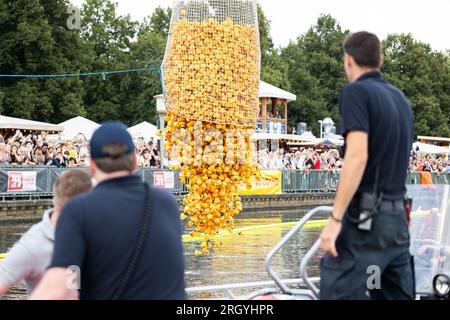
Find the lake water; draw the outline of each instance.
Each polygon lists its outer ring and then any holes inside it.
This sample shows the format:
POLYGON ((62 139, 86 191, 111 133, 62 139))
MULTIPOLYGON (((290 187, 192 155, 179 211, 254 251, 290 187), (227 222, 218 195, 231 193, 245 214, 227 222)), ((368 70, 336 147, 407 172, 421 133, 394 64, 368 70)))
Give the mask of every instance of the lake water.
MULTIPOLYGON (((211 254, 198 257, 193 256, 200 243, 189 239, 184 242, 186 263, 186 287, 204 286, 234 283, 270 280, 264 268, 264 260, 269 252, 293 226, 284 224, 297 221, 305 214, 305 210, 298 211, 261 213, 243 213, 236 220, 236 227, 241 233, 225 234, 218 239, 223 245, 212 250, 211 254)), ((317 239, 321 230, 320 226, 311 228, 306 228, 287 245, 273 260, 273 265, 278 274, 284 279, 299 277, 299 266, 301 258, 317 239)), ((23 222, 8 222, 0 224, 0 253, 8 250, 32 224, 32 220, 23 222)), ((6 299, 26 299, 26 292, 22 284, 10 292, 6 299)), ((208 292, 206 293, 188 295, 188 298, 195 299, 215 298, 224 296, 223 292, 208 292)), ((309 271, 310 276, 318 276, 318 257, 312 261, 309 271)), ((323 215, 314 219, 325 219, 323 215)), ((236 292, 238 294, 247 292, 236 292)))

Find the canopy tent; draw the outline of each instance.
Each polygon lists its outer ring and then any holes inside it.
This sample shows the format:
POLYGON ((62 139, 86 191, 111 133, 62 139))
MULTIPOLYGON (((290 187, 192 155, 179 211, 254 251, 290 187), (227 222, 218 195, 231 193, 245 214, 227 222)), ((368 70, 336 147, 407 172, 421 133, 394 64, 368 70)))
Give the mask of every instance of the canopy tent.
POLYGON ((289 142, 288 144, 289 146, 306 147, 320 147, 318 146, 326 147, 330 147, 343 146, 344 144, 344 140, 332 138, 328 138, 324 139, 315 139, 310 141, 298 142, 289 142))
POLYGON ((133 138, 138 138, 142 137, 147 142, 153 138, 154 140, 159 139, 156 134, 158 130, 158 128, 154 125, 148 122, 143 122, 139 124, 128 129, 129 133, 131 134, 133 138))
POLYGON ((450 148, 447 148, 428 144, 417 142, 413 144, 413 150, 414 152, 430 154, 450 154, 450 148))
POLYGON ((261 133, 256 133, 251 136, 252 140, 277 140, 298 141, 311 141, 315 139, 315 137, 309 132, 308 132, 301 135, 279 134, 261 133))
POLYGON ((64 131, 59 135, 59 138, 65 140, 71 140, 75 138, 78 134, 82 134, 88 140, 90 140, 93 133, 100 125, 90 120, 80 116, 76 117, 68 120, 59 124, 59 125, 64 127, 64 131))
POLYGON ((326 138, 324 139, 318 139, 320 140, 316 141, 317 145, 329 146, 333 147, 334 146, 342 146, 344 145, 344 141, 343 139, 331 138, 326 138))
POLYGON ((8 135, 12 135, 14 130, 20 130, 24 132, 29 132, 34 131, 38 132, 45 131, 49 133, 57 133, 63 131, 64 128, 61 126, 48 123, 30 120, 11 117, 5 116, 0 115, 0 131, 6 139, 8 135))
POLYGON ((260 81, 259 97, 262 98, 271 98, 284 99, 288 101, 286 102, 296 101, 296 95, 276 87, 263 81, 260 81))
POLYGON ((297 137, 299 137, 298 141, 312 141, 316 139, 316 137, 311 133, 313 132, 307 131, 297 137))

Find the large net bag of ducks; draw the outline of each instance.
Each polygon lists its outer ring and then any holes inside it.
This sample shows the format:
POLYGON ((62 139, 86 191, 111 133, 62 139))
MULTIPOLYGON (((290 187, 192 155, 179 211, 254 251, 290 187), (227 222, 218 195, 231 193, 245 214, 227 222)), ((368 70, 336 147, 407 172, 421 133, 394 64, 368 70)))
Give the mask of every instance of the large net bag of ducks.
POLYGON ((234 216, 243 210, 239 194, 240 188, 249 184, 249 180, 257 173, 258 169, 251 137, 256 127, 259 107, 260 50, 256 0, 215 0, 203 1, 175 0, 173 8, 168 43, 162 67, 165 101, 168 114, 165 120, 167 124, 165 132, 165 149, 169 151, 171 160, 176 159, 177 165, 173 165, 170 169, 181 169, 180 179, 187 187, 189 193, 184 199, 183 220, 188 219, 188 224, 192 229, 191 236, 202 238, 201 250, 196 251, 196 255, 207 253, 216 244, 212 237, 222 230, 232 230, 234 226, 234 216))

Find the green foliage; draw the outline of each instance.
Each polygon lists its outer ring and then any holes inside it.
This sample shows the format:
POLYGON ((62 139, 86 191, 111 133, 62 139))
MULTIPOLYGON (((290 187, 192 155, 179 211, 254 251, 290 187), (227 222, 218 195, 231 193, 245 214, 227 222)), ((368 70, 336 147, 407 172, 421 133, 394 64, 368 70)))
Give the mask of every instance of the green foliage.
POLYGON ((423 43, 414 40, 411 34, 403 34, 399 35, 389 35, 384 42, 384 46, 385 64, 383 69, 386 78, 401 89, 410 100, 414 110, 417 133, 421 135, 450 136, 450 71, 449 54, 433 52, 429 46, 423 43))
POLYGON ((294 126, 299 122, 306 122, 314 131, 318 133, 318 121, 330 116, 339 123, 338 100, 340 91, 346 82, 345 74, 342 66, 343 56, 341 46, 350 31, 343 31, 335 19, 328 15, 323 15, 318 18, 317 24, 313 26, 304 34, 299 37, 296 42, 291 42, 282 52, 282 56, 289 65, 288 77, 293 91, 297 96, 297 101, 291 104, 289 116, 290 124, 294 126))
MULTIPOLYGON (((78 71, 83 64, 82 60, 84 55, 82 45, 82 40, 79 35, 60 26, 65 26, 68 1, 49 0, 45 1, 31 0, 21 0, 9 1, 1 0, 0 5, 0 30, 2 42, 0 49, 0 69, 2 73, 12 73, 16 74, 31 73, 56 73, 70 69, 78 71)), ((0 83, 0 89, 3 93, 2 112, 8 115, 48 121, 61 122, 75 112, 80 115, 85 113, 82 101, 82 90, 78 90, 81 86, 81 80, 77 78, 53 79, 21 79, 1 78, 0 83), (70 109, 64 104, 71 102, 70 109)))
MULTIPOLYGON (((70 30, 66 27, 68 0, 0 0, 0 73, 19 74, 70 73, 107 71, 123 69, 161 66, 170 26, 171 10, 159 7, 141 23, 134 21, 128 16, 119 16, 116 11, 116 4, 111 0, 87 0, 82 9, 82 30, 70 30)), ((103 78, 99 77, 48 78, 44 79, 0 78, 0 113, 7 115, 57 123, 78 115, 82 115, 99 122, 111 119, 124 121, 128 126, 144 121, 156 122, 155 102, 153 96, 162 92, 158 74, 148 72, 112 75, 103 78)), ((317 135, 319 120, 330 116, 339 124, 338 101, 340 91, 347 81, 342 64, 342 43, 351 31, 342 29, 334 18, 323 14, 310 29, 284 48, 276 48, 270 34, 270 23, 262 9, 258 7, 259 28, 261 47, 261 80, 297 94, 297 100, 289 105, 290 126, 294 126, 299 122, 307 122, 317 135)), ((450 136, 450 52, 435 52, 427 45, 417 41, 409 34, 390 35, 383 41, 385 58, 384 74, 386 78, 401 89, 410 100, 414 108, 417 134, 450 136)))

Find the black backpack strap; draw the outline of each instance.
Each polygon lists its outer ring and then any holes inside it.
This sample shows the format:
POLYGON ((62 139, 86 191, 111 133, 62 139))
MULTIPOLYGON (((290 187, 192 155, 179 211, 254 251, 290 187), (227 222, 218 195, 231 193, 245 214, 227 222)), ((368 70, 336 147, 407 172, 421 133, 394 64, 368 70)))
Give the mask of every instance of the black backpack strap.
POLYGON ((137 244, 133 255, 130 261, 125 273, 122 278, 122 279, 118 288, 113 296, 112 300, 120 300, 127 286, 136 266, 137 262, 138 262, 146 242, 149 232, 150 223, 152 210, 152 195, 150 186, 145 182, 146 196, 146 202, 145 207, 144 218, 137 244))

